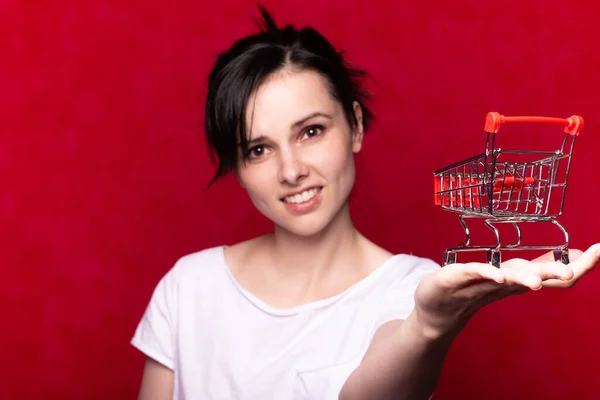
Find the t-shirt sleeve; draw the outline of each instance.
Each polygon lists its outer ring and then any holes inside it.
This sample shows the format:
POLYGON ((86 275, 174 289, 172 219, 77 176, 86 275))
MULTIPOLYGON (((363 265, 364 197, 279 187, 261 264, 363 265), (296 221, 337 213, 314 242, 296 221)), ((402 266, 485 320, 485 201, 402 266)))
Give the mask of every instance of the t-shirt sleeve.
POLYGON ((149 357, 164 365, 170 369, 174 370, 174 352, 175 302, 176 298, 175 293, 175 285, 172 278, 173 273, 172 269, 162 278, 155 288, 149 303, 142 318, 137 327, 133 337, 131 340, 131 344, 149 357))
POLYGON ((417 286, 422 279, 429 274, 440 270, 440 265, 429 259, 406 255, 398 266, 400 273, 390 279, 388 286, 381 305, 375 325, 375 329, 392 320, 402 320, 406 319, 413 309, 415 304, 414 296, 417 286))

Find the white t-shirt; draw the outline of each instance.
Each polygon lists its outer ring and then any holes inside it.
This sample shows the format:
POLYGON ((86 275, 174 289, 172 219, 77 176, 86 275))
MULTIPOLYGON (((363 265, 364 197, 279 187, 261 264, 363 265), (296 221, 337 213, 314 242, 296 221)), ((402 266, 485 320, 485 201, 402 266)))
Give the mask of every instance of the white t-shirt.
POLYGON ((157 285, 148 306, 131 342, 139 350, 174 371, 174 399, 281 400, 293 399, 332 400, 337 398, 344 383, 363 358, 377 328, 390 320, 406 318, 414 307, 414 291, 419 281, 427 274, 440 269, 439 265, 431 260, 404 254, 395 255, 365 278, 337 296, 287 309, 279 309, 268 305, 247 291, 236 282, 226 262, 222 246, 209 249, 182 257, 157 285))

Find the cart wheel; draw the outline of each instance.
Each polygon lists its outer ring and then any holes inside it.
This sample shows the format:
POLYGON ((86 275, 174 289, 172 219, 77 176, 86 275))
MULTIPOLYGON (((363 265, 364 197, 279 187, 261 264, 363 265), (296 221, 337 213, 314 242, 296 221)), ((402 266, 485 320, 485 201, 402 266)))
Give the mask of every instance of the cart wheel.
POLYGON ((499 268, 501 260, 501 255, 499 250, 491 249, 493 250, 489 250, 486 252, 487 262, 492 265, 499 268))
POLYGON ((447 251, 447 249, 444 253, 444 255, 443 266, 456 263, 456 252, 452 251, 447 251))
POLYGON ((566 249, 555 249, 553 252, 555 261, 559 261, 563 263, 564 264, 569 264, 570 260, 569 259, 568 253, 568 249, 564 248, 566 249))

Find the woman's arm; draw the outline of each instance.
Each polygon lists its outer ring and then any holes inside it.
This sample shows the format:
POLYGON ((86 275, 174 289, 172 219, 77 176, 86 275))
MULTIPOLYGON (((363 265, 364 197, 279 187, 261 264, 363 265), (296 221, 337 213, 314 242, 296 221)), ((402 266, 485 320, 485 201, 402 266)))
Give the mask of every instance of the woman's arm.
POLYGON ((366 354, 360 365, 351 375, 344 386, 339 396, 340 400, 371 399, 390 399, 399 400, 408 399, 412 400, 429 399, 437 385, 444 361, 455 335, 450 333, 444 336, 434 337, 420 327, 416 313, 412 312, 405 321, 399 320, 388 322, 378 329, 366 354))
POLYGON ((174 380, 174 375, 172 370, 163 365, 151 358, 147 356, 144 368, 138 400, 170 400, 173 398, 174 380))
POLYGON ((393 399, 428 400, 437 384, 445 357, 454 339, 478 309, 494 301, 531 290, 538 290, 544 286, 559 287, 569 287, 595 267, 600 260, 600 244, 593 246, 584 253, 575 250, 569 267, 557 262, 548 262, 549 256, 540 257, 532 262, 520 259, 509 260, 498 269, 488 264, 453 264, 427 276, 420 282, 415 293, 415 308, 405 321, 391 321, 378 330, 361 364, 350 376, 341 390, 339 398, 343 400, 374 400, 393 399))

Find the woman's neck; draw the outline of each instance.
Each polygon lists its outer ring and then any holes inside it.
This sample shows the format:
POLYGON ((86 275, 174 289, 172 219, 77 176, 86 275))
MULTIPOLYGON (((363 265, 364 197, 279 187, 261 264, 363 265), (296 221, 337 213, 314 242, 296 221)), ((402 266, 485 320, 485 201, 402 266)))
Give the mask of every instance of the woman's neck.
POLYGON ((238 251, 234 251, 229 260, 234 275, 240 284, 256 296, 272 306, 286 308, 312 302, 339 294, 365 277, 392 255, 372 243, 356 230, 350 218, 348 205, 346 204, 326 228, 322 231, 310 237, 295 235, 278 227, 274 233, 247 241, 237 246, 238 251))
POLYGON ((312 236, 300 236, 280 228, 276 228, 274 234, 269 237, 272 259, 277 261, 276 268, 286 275, 292 275, 306 282, 316 281, 342 268, 347 270, 361 261, 365 239, 355 228, 350 217, 348 204, 346 204, 326 228, 312 236))

